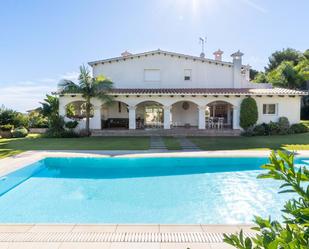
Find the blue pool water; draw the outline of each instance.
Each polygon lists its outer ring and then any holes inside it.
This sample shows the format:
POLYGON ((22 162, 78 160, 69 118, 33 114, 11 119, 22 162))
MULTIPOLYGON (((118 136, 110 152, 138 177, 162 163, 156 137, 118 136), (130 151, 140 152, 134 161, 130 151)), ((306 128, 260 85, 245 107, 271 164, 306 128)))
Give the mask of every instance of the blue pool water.
MULTIPOLYGON (((277 194, 280 183, 272 180, 256 179, 257 175, 263 172, 259 167, 267 162, 267 158, 47 158, 15 172, 1 179, 0 184, 0 223, 183 223, 247 223, 252 221, 253 215, 260 215, 266 217, 271 214, 273 218, 280 218, 280 211, 285 201, 292 196, 277 194)), ((308 159, 297 159, 297 163, 302 164, 309 163, 308 159)))

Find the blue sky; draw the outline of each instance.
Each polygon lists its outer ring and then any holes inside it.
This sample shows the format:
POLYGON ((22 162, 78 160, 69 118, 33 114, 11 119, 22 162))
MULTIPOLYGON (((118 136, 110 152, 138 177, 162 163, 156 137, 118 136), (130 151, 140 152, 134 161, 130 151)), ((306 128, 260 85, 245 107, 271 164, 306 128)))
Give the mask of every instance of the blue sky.
POLYGON ((97 0, 55 0, 51 1, 43 0, 12 0, 1 2, 0 29, 1 33, 0 42, 0 104, 22 111, 36 107, 45 94, 56 89, 57 82, 62 78, 75 79, 79 65, 94 60, 117 56, 125 50, 135 53, 149 50, 160 49, 195 55, 199 54, 201 49, 197 38, 201 36, 207 36, 206 57, 213 57, 212 52, 219 48, 224 51, 224 60, 230 61, 230 54, 239 49, 245 53, 244 63, 249 63, 254 68, 261 69, 266 65, 268 56, 276 50, 288 47, 304 50, 309 48, 309 34, 307 30, 309 26, 309 0, 303 0, 147 0, 115 0, 111 1, 97 0))

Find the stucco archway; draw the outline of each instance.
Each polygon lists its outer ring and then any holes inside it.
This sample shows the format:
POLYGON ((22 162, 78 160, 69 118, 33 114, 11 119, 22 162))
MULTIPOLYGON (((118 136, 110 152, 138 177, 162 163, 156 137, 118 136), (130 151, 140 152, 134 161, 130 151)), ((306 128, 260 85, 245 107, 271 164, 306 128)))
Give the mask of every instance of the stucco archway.
POLYGON ((147 129, 152 128, 159 129, 163 128, 164 120, 164 112, 163 105, 160 103, 156 101, 142 101, 136 105, 136 128, 139 129, 147 129))
POLYGON ((101 115, 101 125, 102 129, 128 129, 129 127, 129 114, 128 105, 121 101, 116 101, 118 100, 114 101, 111 101, 113 102, 107 104, 103 104, 100 111, 101 115))
POLYGON ((172 127, 188 127, 186 128, 193 127, 197 127, 199 122, 198 109, 198 105, 195 103, 191 101, 182 100, 182 101, 175 102, 171 107, 171 119, 172 127))
POLYGON ((206 116, 206 121, 210 118, 215 120, 218 119, 223 119, 223 127, 226 128, 232 128, 233 126, 233 105, 230 103, 226 101, 220 100, 216 100, 218 101, 214 101, 207 104, 206 109, 205 118, 206 116))
MULTIPOLYGON (((75 120, 81 120, 85 118, 86 118, 86 102, 81 100, 76 100, 78 101, 72 101, 65 105, 65 117, 75 120)), ((90 118, 92 118, 94 114, 94 110, 92 105, 91 104, 90 114, 90 118)))

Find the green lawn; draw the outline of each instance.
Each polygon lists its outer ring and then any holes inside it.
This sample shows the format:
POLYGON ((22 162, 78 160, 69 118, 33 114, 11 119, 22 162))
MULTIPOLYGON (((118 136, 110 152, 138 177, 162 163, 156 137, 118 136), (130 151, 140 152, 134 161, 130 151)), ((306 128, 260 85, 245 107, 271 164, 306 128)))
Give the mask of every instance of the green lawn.
POLYGON ((44 138, 38 135, 31 135, 26 138, 10 139, 0 139, 0 158, 8 156, 17 154, 23 151, 30 150, 144 150, 149 149, 149 137, 97 137, 75 138, 44 138))
POLYGON ((165 146, 166 146, 168 150, 181 150, 181 146, 180 145, 179 140, 173 137, 163 137, 163 142, 164 140, 165 146))
MULTIPOLYGON (((2 158, 20 153, 20 152, 28 150, 144 150, 149 149, 149 137, 104 137, 70 138, 44 138, 38 135, 31 135, 26 138, 12 139, 0 139, 0 158, 2 158)), ((277 149, 302 150, 309 150, 309 133, 301 134, 279 136, 269 136, 247 137, 189 137, 190 140, 202 149, 207 150, 225 150, 248 149, 277 149)), ((181 149, 178 140, 172 137, 164 137, 163 140, 169 150, 177 150, 181 149)))
POLYGON ((257 149, 277 149, 300 150, 309 150, 309 133, 300 134, 271 136, 242 137, 191 137, 190 140, 202 149, 205 150, 220 150, 257 149))

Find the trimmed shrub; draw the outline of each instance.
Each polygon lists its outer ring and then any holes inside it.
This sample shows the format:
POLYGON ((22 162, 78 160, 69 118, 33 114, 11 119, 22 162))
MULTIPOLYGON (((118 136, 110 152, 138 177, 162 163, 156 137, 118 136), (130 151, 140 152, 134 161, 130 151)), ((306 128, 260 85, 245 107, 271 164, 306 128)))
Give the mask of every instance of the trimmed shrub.
POLYGON ((301 123, 297 123, 299 124, 295 124, 291 125, 290 130, 289 128, 289 133, 293 134, 296 133, 294 134, 300 133, 304 133, 309 132, 309 128, 305 125, 301 123))
POLYGON ((278 123, 270 121, 270 123, 268 125, 268 135, 278 135, 280 132, 280 128, 278 123))
POLYGON ((15 128, 14 127, 14 126, 10 124, 6 124, 4 125, 0 125, 0 130, 3 131, 10 131, 15 128))
POLYGON ((78 125, 78 121, 69 121, 65 123, 65 127, 72 130, 76 128, 78 125))
POLYGON ((254 130, 254 129, 252 126, 248 128, 241 133, 242 136, 248 136, 246 137, 254 136, 255 135, 254 130))
POLYGON ((72 130, 67 130, 63 131, 60 135, 61 138, 76 138, 80 137, 80 135, 72 130))
POLYGON ((17 128, 12 131, 12 136, 15 138, 19 138, 26 137, 28 134, 28 130, 26 128, 22 127, 18 128, 17 128))
POLYGON ((256 123, 258 119, 258 112, 257 105, 255 99, 254 99, 250 97, 246 97, 242 102, 240 108, 240 126, 245 130, 246 130, 250 127, 253 127, 256 123))
POLYGON ((267 124, 263 123, 263 124, 256 125, 253 130, 254 134, 254 135, 258 136, 262 136, 267 135, 266 132, 266 128, 267 124))
POLYGON ((286 135, 284 134, 288 134, 290 126, 290 124, 288 118, 284 117, 280 117, 278 121, 279 130, 279 134, 286 135))

